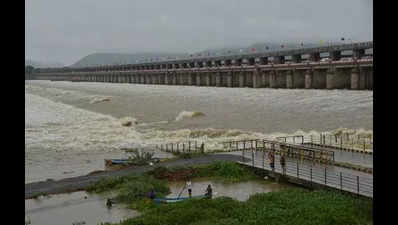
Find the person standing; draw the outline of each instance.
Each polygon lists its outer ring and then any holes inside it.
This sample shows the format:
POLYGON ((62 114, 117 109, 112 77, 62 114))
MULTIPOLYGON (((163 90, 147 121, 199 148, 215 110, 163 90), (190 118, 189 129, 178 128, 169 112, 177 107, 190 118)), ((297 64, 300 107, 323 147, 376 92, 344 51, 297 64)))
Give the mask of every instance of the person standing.
POLYGON ((156 193, 154 189, 151 189, 150 193, 149 194, 149 198, 152 200, 156 198, 156 193))
POLYGON ((281 168, 282 166, 282 171, 283 175, 286 175, 286 160, 284 154, 281 154, 280 160, 281 168))
POLYGON ((113 204, 111 200, 112 199, 107 198, 106 204, 108 208, 109 206, 109 208, 113 206, 111 205, 113 204))
POLYGON ((268 157, 269 157, 270 165, 270 166, 272 170, 273 173, 275 168, 274 161, 274 155, 272 151, 270 151, 268 157))
POLYGON ((187 190, 188 188, 188 192, 190 199, 192 196, 192 184, 190 180, 186 182, 187 190))
POLYGON ((210 184, 209 184, 206 190, 205 196, 210 199, 212 198, 212 189, 210 184))

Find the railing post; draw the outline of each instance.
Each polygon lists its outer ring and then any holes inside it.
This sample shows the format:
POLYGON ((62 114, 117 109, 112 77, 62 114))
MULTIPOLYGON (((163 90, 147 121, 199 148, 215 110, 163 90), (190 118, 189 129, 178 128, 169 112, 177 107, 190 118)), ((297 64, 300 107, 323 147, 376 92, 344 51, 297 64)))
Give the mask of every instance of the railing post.
POLYGON ((320 144, 322 144, 322 134, 320 134, 320 144))
POLYGON ((359 196, 359 176, 357 176, 357 193, 359 196))
POLYGON ((175 143, 177 144, 177 151, 179 154, 179 142, 175 143))
POLYGON ((366 147, 365 146, 365 141, 364 139, 363 149, 365 152, 366 147))
POLYGON ((185 154, 185 143, 183 143, 183 151, 185 154))
POLYGON ((341 134, 340 139, 340 147, 342 150, 343 146, 343 134, 341 134))
POLYGON ((297 169, 297 178, 299 178, 299 166, 298 161, 296 161, 297 169))
POLYGON ((174 152, 174 145, 175 144, 171 143, 171 151, 174 152))
POLYGON ((312 165, 311 163, 310 171, 310 175, 311 187, 312 185, 312 165))
POLYGON ((195 152, 197 149, 197 141, 195 141, 195 152))
POLYGON ((262 162, 263 166, 263 170, 265 167, 265 147, 263 150, 263 164, 262 162))
POLYGON ((326 172, 327 168, 325 166, 325 186, 327 183, 327 170, 326 172))
POLYGON ((254 168, 254 152, 252 148, 252 165, 254 168))
POLYGON ((295 141, 296 137, 294 135, 293 137, 293 142, 295 145, 295 141))
POLYGON ((342 172, 340 172, 340 188, 342 191, 342 172))
POLYGON ((188 143, 189 145, 188 150, 190 154, 191 151, 191 142, 189 141, 188 143))

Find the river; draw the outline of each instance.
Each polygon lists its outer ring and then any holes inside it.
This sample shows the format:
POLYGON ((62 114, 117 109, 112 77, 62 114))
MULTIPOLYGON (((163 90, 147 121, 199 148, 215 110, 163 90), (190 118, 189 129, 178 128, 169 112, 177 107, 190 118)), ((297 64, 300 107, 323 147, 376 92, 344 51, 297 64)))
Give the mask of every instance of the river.
POLYGON ((108 83, 31 81, 25 81, 25 183, 48 179, 57 179, 86 174, 91 171, 104 169, 104 158, 119 158, 125 156, 120 149, 127 147, 149 147, 160 143, 190 140, 206 141, 206 149, 214 149, 220 147, 219 142, 232 139, 255 138, 274 138, 278 136, 297 134, 312 134, 316 135, 320 132, 342 130, 353 133, 373 133, 373 91, 281 89, 226 88, 208 87, 152 85, 108 83), (122 126, 125 121, 131 121, 133 126, 122 126))

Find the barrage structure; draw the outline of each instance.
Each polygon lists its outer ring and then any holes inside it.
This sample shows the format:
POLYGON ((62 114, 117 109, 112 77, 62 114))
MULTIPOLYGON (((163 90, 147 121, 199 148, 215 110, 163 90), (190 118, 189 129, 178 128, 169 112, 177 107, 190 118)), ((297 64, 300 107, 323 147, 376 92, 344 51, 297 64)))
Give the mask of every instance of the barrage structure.
POLYGON ((228 87, 277 88, 333 89, 373 90, 373 58, 367 58, 365 52, 369 49, 373 49, 373 41, 349 44, 337 45, 314 48, 306 48, 246 54, 191 58, 133 64, 76 68, 67 67, 61 68, 45 68, 35 69, 30 73, 25 75, 25 79, 34 80, 69 81, 82 82, 101 82, 147 84, 164 85, 182 85, 228 87), (342 51, 352 51, 351 59, 343 60, 342 51), (327 54, 328 60, 321 60, 321 54, 327 54))

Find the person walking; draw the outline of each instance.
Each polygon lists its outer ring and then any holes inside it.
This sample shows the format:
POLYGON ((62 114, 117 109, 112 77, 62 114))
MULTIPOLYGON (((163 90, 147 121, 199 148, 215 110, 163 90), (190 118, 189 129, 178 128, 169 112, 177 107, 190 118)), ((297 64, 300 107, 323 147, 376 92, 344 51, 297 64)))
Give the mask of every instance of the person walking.
POLYGON ((273 173, 275 169, 274 160, 274 154, 271 150, 268 155, 270 163, 270 166, 272 170, 273 173))
POLYGON ((186 182, 187 190, 188 188, 188 192, 190 199, 192 196, 192 184, 190 180, 186 182))
POLYGON ((280 162, 282 169, 283 176, 284 175, 286 175, 286 161, 285 156, 286 155, 282 154, 281 153, 280 162))

